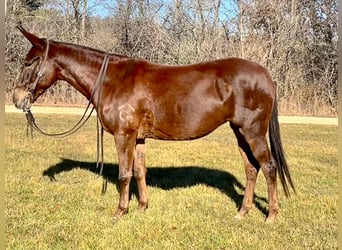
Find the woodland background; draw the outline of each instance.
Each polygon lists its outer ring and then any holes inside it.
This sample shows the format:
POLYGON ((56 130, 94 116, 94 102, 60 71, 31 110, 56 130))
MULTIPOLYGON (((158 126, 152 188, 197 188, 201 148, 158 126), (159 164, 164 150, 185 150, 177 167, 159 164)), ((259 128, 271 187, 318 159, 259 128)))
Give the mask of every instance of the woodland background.
MULTIPOLYGON (((233 56, 245 58, 258 62, 267 68, 277 83, 280 113, 286 115, 298 114, 303 115, 336 116, 338 111, 337 102, 338 77, 337 64, 337 44, 338 40, 337 27, 338 10, 336 1, 330 0, 110 0, 7 0, 5 23, 5 36, 6 41, 5 60, 6 103, 11 104, 12 92, 21 69, 24 58, 29 49, 30 45, 15 27, 20 20, 24 27, 42 37, 89 46, 109 52, 142 58, 164 64, 186 64, 233 56)), ((65 82, 60 82, 48 90, 39 100, 41 105, 66 105, 83 106, 87 101, 65 82)))

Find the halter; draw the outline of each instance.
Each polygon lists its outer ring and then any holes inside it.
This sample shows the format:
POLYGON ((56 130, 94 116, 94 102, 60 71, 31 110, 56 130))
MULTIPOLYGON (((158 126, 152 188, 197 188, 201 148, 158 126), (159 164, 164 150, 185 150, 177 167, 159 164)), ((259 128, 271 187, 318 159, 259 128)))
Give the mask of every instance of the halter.
POLYGON ((37 76, 35 80, 32 84, 28 89, 29 92, 32 96, 34 99, 34 92, 38 83, 38 82, 42 76, 45 70, 46 63, 49 50, 49 41, 48 39, 44 39, 46 40, 46 47, 44 56, 43 60, 40 65, 40 68, 38 72, 37 76))

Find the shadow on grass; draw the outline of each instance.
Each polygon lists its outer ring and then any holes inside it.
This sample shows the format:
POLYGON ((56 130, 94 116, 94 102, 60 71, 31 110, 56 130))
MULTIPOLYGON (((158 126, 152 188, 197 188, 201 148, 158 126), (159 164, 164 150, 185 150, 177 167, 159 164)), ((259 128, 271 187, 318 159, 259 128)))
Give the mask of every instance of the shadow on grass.
MULTIPOLYGON (((184 188, 195 185, 202 184, 215 188, 219 190, 235 202, 237 208, 241 207, 243 196, 236 191, 238 190, 244 190, 244 186, 231 174, 227 172, 219 170, 196 166, 185 166, 183 167, 152 167, 148 168, 146 181, 148 186, 160 188, 164 190, 169 190, 175 188, 184 188)), ((96 168, 96 162, 84 162, 61 158, 61 162, 55 165, 51 166, 43 172, 43 175, 49 177, 51 181, 57 181, 55 176, 62 172, 67 172, 78 168, 90 171, 96 174, 99 174, 99 168, 96 168)), ((119 189, 118 178, 119 169, 118 164, 105 164, 103 171, 103 178, 107 178, 108 181, 116 185, 117 189, 119 189)), ((266 198, 254 195, 254 203, 257 209, 258 209, 266 216, 268 212, 266 208, 267 202, 266 198)), ((130 190, 132 194, 138 196, 138 191, 135 181, 132 181, 130 190)))

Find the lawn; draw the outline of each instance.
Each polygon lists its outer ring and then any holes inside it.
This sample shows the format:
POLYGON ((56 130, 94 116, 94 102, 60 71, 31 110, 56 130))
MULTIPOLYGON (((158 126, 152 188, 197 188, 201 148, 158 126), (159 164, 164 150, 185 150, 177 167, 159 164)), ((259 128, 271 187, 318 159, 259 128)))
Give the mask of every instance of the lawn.
MULTIPOLYGON (((117 178, 118 168, 113 138, 106 133, 104 138, 105 152, 105 175, 109 181, 106 195, 101 195, 103 177, 97 174, 96 163, 96 122, 94 117, 76 134, 66 138, 56 139, 43 136, 35 133, 33 140, 26 136, 26 122, 24 114, 5 114, 5 189, 6 249, 13 249, 280 249, 337 249, 338 226, 337 217, 338 183, 338 174, 337 126, 281 124, 281 129, 284 147, 298 194, 289 199, 286 198, 279 184, 279 197, 281 208, 276 223, 266 225, 267 197, 265 180, 261 172, 256 186, 254 207, 244 220, 238 221, 233 219, 241 202, 245 183, 244 170, 234 136, 228 125, 224 125, 208 136, 195 141, 177 142, 147 140, 147 153, 149 208, 143 213, 138 211, 137 189, 133 180, 129 214, 114 223, 112 217, 118 202, 117 178)), ((77 120, 79 116, 69 115, 37 115, 36 120, 41 126, 52 132, 58 132, 69 129, 77 120)))

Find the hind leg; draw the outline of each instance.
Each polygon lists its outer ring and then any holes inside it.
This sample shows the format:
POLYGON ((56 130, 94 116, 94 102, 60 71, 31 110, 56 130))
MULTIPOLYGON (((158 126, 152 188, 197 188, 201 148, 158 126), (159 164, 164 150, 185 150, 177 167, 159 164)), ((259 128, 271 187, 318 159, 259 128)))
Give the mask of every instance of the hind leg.
POLYGON ((267 182, 268 193, 269 205, 269 212, 266 221, 269 222, 273 222, 276 218, 277 215, 279 211, 279 205, 277 191, 277 168, 273 160, 271 158, 263 169, 262 167, 262 169, 264 174, 267 182))
MULTIPOLYGON (((244 138, 244 140, 248 145, 241 144, 245 147, 245 153, 250 164, 254 166, 258 170, 260 166, 266 179, 268 193, 269 207, 269 213, 267 218, 267 222, 271 222, 276 218, 279 208, 278 198, 277 193, 277 169, 271 156, 267 143, 266 136, 261 133, 257 133, 249 131, 245 129, 233 127, 234 132, 244 138)), ((255 192, 248 190, 248 177, 248 168, 249 164, 245 163, 246 167, 247 182, 246 191, 241 211, 244 207, 244 202, 247 209, 250 204, 249 199, 254 195, 247 192, 255 192)), ((255 182, 256 180, 252 179, 251 184, 254 191, 255 182)), ((249 175, 253 177, 253 174, 249 174, 249 175)))
POLYGON ((269 207, 269 212, 266 222, 272 222, 276 218, 279 208, 278 198, 277 193, 277 169, 271 156, 267 143, 266 136, 259 136, 253 137, 247 136, 246 140, 247 140, 249 144, 254 156, 258 162, 262 170, 266 180, 268 193, 269 207))
POLYGON ((278 198, 277 193, 277 170, 276 166, 273 161, 268 147, 266 138, 261 136, 262 137, 257 137, 249 140, 249 143, 254 156, 258 161, 260 165, 264 175, 266 179, 268 193, 269 207, 269 211, 268 216, 266 220, 268 222, 272 222, 276 218, 279 208, 278 198))
POLYGON ((258 163, 255 159, 248 144, 245 139, 243 135, 240 133, 239 128, 235 127, 232 123, 230 125, 233 130, 238 142, 239 150, 244 162, 245 168, 246 180, 246 184, 243 201, 238 213, 235 217, 237 219, 243 219, 252 207, 255 186, 258 173, 260 168, 258 163))

